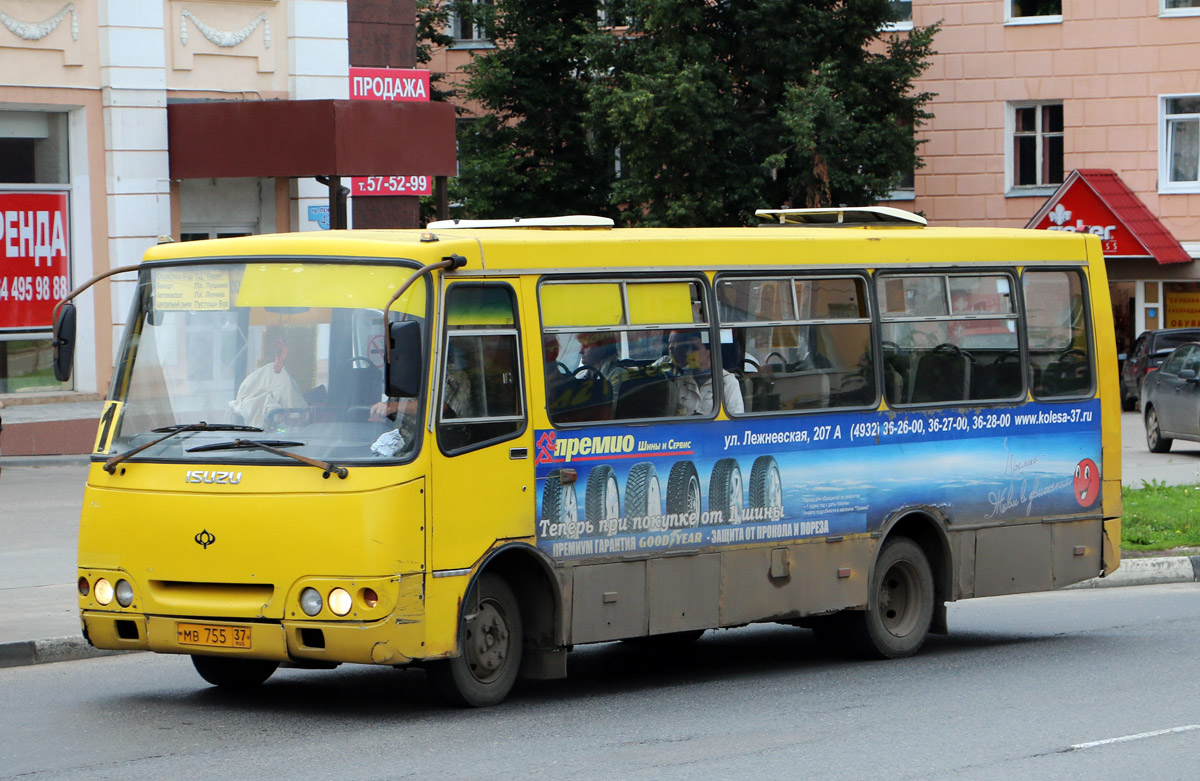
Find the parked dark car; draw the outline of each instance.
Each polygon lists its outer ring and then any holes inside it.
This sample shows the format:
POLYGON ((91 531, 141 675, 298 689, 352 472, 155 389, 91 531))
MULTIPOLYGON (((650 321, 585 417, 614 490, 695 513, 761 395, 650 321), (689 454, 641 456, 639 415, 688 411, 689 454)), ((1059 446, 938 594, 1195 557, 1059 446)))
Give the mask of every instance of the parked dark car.
POLYGON ((1175 438, 1200 441, 1200 343, 1189 343, 1178 347, 1167 356, 1157 370, 1147 375, 1143 383, 1142 407, 1148 448, 1155 453, 1168 452, 1175 438))
POLYGON ((1142 332, 1121 367, 1120 380, 1120 393, 1122 408, 1127 411, 1135 409, 1142 397, 1142 387, 1146 376, 1155 371, 1171 351, 1182 344, 1200 340, 1200 328, 1178 328, 1142 332))

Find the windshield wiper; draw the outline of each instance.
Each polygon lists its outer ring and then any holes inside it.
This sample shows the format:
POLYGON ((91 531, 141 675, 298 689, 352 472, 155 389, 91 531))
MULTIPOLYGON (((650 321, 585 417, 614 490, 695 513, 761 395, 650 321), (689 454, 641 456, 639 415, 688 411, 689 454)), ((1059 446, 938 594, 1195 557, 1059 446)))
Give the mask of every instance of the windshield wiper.
POLYGON ((306 443, 294 441, 271 440, 259 441, 243 439, 236 439, 231 441, 200 445, 186 450, 190 453, 234 449, 259 449, 277 455, 283 456, 322 469, 326 478, 332 473, 337 475, 341 479, 345 479, 349 473, 346 468, 337 466, 332 463, 318 460, 277 448, 302 446, 306 443))
POLYGON ((114 474, 117 465, 127 459, 178 434, 191 431, 239 431, 262 432, 263 429, 251 426, 228 424, 210 424, 203 421, 196 423, 174 425, 153 429, 153 433, 165 434, 124 453, 113 456, 105 462, 103 469, 110 474, 114 474))

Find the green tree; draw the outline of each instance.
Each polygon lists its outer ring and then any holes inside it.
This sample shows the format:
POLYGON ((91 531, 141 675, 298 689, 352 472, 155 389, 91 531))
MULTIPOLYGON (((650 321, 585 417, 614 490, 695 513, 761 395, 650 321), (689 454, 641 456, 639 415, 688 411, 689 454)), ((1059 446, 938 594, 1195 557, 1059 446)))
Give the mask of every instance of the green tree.
POLYGON ((912 129, 929 116, 923 107, 933 95, 913 92, 912 82, 927 66, 936 26, 901 34, 880 32, 892 13, 887 0, 716 0, 627 0, 632 22, 629 35, 615 41, 590 92, 593 125, 601 129, 600 142, 619 150, 620 175, 612 190, 626 223, 660 225, 737 224, 752 222, 754 209, 769 206, 866 205, 886 195, 918 161, 912 129))
MULTIPOLYGON (((481 119, 461 123, 459 135, 460 174, 453 191, 466 216, 486 218, 571 213, 605 213, 612 158, 599 152, 589 139, 587 95, 593 76, 589 64, 597 47, 606 45, 609 39, 597 31, 599 0, 499 0, 493 13, 474 20, 485 24, 496 47, 476 57, 466 68, 468 79, 463 95, 487 112, 481 119)), ((490 7, 474 4, 477 13, 486 14, 490 7)))

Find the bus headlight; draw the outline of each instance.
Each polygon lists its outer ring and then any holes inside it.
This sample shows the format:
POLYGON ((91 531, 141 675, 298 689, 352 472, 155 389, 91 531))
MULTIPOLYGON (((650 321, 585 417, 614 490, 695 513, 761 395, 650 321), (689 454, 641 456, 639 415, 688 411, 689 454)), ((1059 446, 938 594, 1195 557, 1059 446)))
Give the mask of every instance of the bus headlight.
POLYGON ((133 591, 132 587, 128 581, 122 579, 117 582, 115 589, 115 596, 118 603, 121 607, 129 607, 133 600, 133 591))
POLYGON ((307 587, 302 590, 299 599, 301 607, 304 613, 310 617, 314 617, 320 613, 323 605, 323 601, 319 592, 315 588, 307 587))
POLYGON ((101 606, 106 606, 111 603, 114 596, 114 591, 112 586, 107 580, 102 578, 95 583, 94 591, 96 600, 101 606))
POLYGON ((348 614, 352 608, 353 602, 350 594, 345 590, 341 588, 334 588, 329 595, 329 606, 331 611, 338 616, 344 616, 348 614))

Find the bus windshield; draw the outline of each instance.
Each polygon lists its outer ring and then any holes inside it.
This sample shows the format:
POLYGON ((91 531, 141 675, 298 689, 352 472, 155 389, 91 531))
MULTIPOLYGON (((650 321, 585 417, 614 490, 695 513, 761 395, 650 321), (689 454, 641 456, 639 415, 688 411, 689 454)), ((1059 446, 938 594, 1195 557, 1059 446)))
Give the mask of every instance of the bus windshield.
MULTIPOLYGON (((386 346, 383 312, 387 302, 414 270, 406 265, 255 261, 214 263, 142 269, 110 399, 121 406, 104 411, 112 434, 99 437, 98 452, 120 454, 162 438, 138 454, 139 458, 185 460, 287 461, 286 457, 263 448, 235 446, 235 440, 254 440, 312 458, 344 461, 404 458, 415 452, 420 431, 416 400, 385 401, 383 371, 386 346), (176 436, 162 437, 174 427, 190 427, 176 436)), ((426 320, 427 283, 423 279, 391 306, 391 319, 426 320)))

